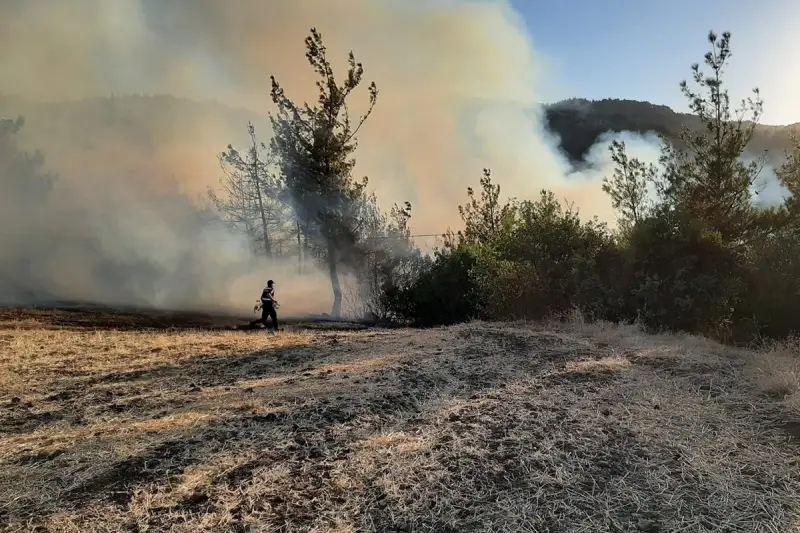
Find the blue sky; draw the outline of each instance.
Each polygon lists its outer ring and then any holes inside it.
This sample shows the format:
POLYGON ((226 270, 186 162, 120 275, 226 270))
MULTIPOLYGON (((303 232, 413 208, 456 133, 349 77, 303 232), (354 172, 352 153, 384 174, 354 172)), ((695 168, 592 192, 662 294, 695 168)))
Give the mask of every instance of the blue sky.
POLYGON ((764 123, 781 124, 800 122, 800 46, 796 31, 800 16, 800 4, 789 0, 763 0, 758 3, 739 0, 510 0, 524 18, 536 50, 545 56, 552 70, 543 87, 546 100, 577 96, 593 99, 609 97, 645 100, 670 106, 677 110, 687 110, 677 83, 689 77, 691 63, 700 62, 708 48, 706 37, 709 30, 732 32, 732 55, 729 76, 731 96, 737 101, 748 95, 752 87, 760 87, 765 103, 764 123))

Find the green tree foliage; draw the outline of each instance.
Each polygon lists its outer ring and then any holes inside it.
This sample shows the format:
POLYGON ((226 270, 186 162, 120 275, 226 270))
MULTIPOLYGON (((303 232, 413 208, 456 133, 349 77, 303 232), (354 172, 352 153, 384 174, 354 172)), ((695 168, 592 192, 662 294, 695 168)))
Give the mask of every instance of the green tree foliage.
POLYGON ((745 293, 738 311, 740 318, 738 325, 741 329, 742 336, 777 337, 800 333, 800 325, 797 320, 800 315, 800 235, 795 222, 793 226, 784 228, 754 243, 749 250, 746 260, 747 276, 743 289, 745 293))
POLYGON ((769 232, 772 221, 765 213, 757 213, 752 200, 753 192, 766 158, 764 154, 748 164, 741 158, 752 139, 764 106, 757 88, 753 90, 754 96, 743 100, 739 108, 732 110, 728 91, 724 88, 723 73, 731 56, 730 33, 725 32, 720 39, 714 32, 710 32, 708 38, 711 48, 703 60, 710 71, 707 75, 698 64, 692 65, 693 80, 697 88, 693 90, 687 81, 680 83, 681 90, 703 127, 693 131, 684 127, 679 137, 687 148, 668 152, 665 162, 668 171, 664 174, 666 199, 711 230, 719 233, 724 243, 739 246, 745 245, 769 232))
POLYGON ((290 201, 303 232, 308 235, 328 269, 334 296, 332 315, 337 317, 341 315, 342 292, 339 274, 339 266, 355 249, 358 205, 366 191, 367 179, 356 181, 351 175, 356 161, 352 157, 356 147, 356 135, 372 111, 377 99, 378 91, 374 82, 368 86, 369 102, 367 111, 356 121, 352 122, 348 112, 348 98, 363 80, 363 68, 351 51, 348 62, 349 68, 342 85, 336 80, 321 34, 314 28, 306 40, 307 60, 318 76, 318 102, 313 106, 306 104, 300 105, 291 100, 273 76, 271 96, 278 109, 271 117, 274 134, 272 145, 284 178, 290 201))
MULTIPOLYGON (((760 335, 783 336, 797 332, 800 313, 800 201, 800 140, 777 172, 789 195, 783 205, 764 209, 754 203, 754 194, 764 157, 752 159, 752 143, 763 106, 758 93, 733 110, 722 80, 730 56, 730 34, 709 33, 710 50, 704 57, 708 75, 697 65, 692 66, 693 89, 685 81, 680 87, 693 112, 691 125, 661 136, 664 146, 658 167, 628 156, 624 142, 613 142, 609 148, 616 168, 602 185, 618 215, 619 224, 615 233, 594 219, 584 223, 574 209, 559 202, 551 192, 542 190, 538 200, 501 200, 501 191, 487 169, 480 181, 480 190, 467 189, 467 203, 458 207, 465 228, 449 237, 446 247, 436 253, 432 265, 412 282, 387 288, 386 294, 398 315, 421 324, 446 323, 469 319, 539 318, 578 307, 593 318, 639 323, 651 330, 678 330, 702 333, 727 341, 744 341, 760 335)), ((585 112, 582 102, 566 102, 549 111, 585 112)))
POLYGON ((473 187, 467 187, 468 202, 457 207, 465 227, 463 231, 459 232, 459 237, 463 242, 478 245, 490 245, 505 234, 508 227, 513 221, 516 214, 517 206, 513 200, 501 205, 500 198, 500 186, 492 182, 490 169, 484 169, 480 182, 481 192, 480 197, 476 197, 473 187))
POLYGON ((613 208, 619 213, 618 222, 623 232, 627 232, 646 217, 651 207, 648 197, 648 184, 656 182, 657 170, 654 164, 647 165, 635 158, 629 159, 626 152, 626 143, 614 140, 609 147, 612 159, 616 166, 611 179, 604 178, 602 188, 604 192, 610 196, 613 208))
POLYGON ((519 207, 516 222, 512 228, 502 257, 522 267, 521 278, 524 282, 513 306, 519 316, 544 317, 547 313, 564 311, 575 305, 585 276, 591 271, 596 255, 608 237, 605 226, 594 220, 584 224, 571 206, 565 208, 551 192, 542 190, 538 201, 522 201, 519 207))
POLYGON ((783 206, 765 208, 753 204, 754 193, 766 155, 747 162, 747 152, 764 106, 757 90, 734 111, 723 82, 723 73, 730 57, 730 34, 726 32, 720 38, 711 31, 708 37, 711 49, 703 58, 711 73, 705 74, 697 64, 692 66, 694 90, 684 81, 680 87, 701 127, 692 129, 684 127, 679 135, 680 143, 664 144, 660 172, 650 167, 646 179, 624 180, 628 167, 644 168, 639 161, 625 157, 624 146, 612 147, 617 165, 614 181, 607 181, 604 188, 630 230, 630 239, 625 250, 632 278, 629 283, 633 298, 629 314, 635 312, 638 320, 651 328, 696 331, 727 339, 740 339, 769 330, 770 334, 790 332, 789 322, 776 319, 782 313, 795 312, 799 284, 791 280, 792 262, 779 249, 794 250, 791 229, 798 219, 795 207, 797 175, 796 151, 791 153, 777 174, 791 194, 783 206), (628 182, 633 190, 646 181, 652 181, 661 200, 645 218, 633 219, 630 203, 623 202, 628 182))
POLYGON ((445 248, 437 252, 431 269, 411 283, 401 287, 390 287, 391 301, 402 317, 419 324, 448 323, 478 317, 494 319, 519 318, 539 318, 584 303, 586 308, 600 308, 592 298, 603 298, 605 291, 598 288, 597 261, 613 241, 604 225, 594 220, 583 224, 574 209, 563 207, 551 192, 542 190, 538 201, 500 201, 500 187, 492 182, 490 171, 486 170, 480 181, 481 191, 479 196, 471 187, 467 191, 468 202, 458 208, 466 229, 449 237, 445 248))
POLYGON ((401 321, 419 326, 444 325, 467 321, 479 317, 486 291, 474 281, 473 271, 477 263, 477 258, 473 250, 465 246, 454 246, 435 251, 433 259, 419 275, 408 283, 398 282, 385 285, 382 298, 385 304, 391 311, 391 316, 401 321))
POLYGON ((635 226, 630 239, 629 258, 633 275, 630 285, 635 296, 633 308, 642 324, 651 329, 683 330, 725 337, 732 323, 734 308, 737 303, 741 279, 740 267, 733 252, 725 246, 719 234, 707 232, 697 220, 687 219, 674 212, 662 211, 635 226))

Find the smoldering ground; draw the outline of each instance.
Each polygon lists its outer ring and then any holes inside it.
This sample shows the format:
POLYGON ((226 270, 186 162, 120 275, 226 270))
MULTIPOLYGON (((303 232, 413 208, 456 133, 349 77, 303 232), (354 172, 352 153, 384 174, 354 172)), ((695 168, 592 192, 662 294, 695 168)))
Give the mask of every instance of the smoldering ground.
MULTIPOLYGON (((356 174, 368 175, 384 206, 408 200, 414 205, 413 229, 417 233, 439 233, 459 223, 456 205, 468 186, 476 184, 483 167, 491 167, 506 196, 533 197, 544 187, 575 203, 583 215, 612 219, 609 203, 600 190, 603 157, 591 172, 575 173, 542 125, 539 105, 547 61, 535 51, 516 13, 506 1, 291 0, 218 2, 210 0, 77 0, 67 3, 45 0, 9 1, 0 4, 0 91, 9 95, 0 109, 4 116, 26 115, 26 125, 13 139, 26 149, 40 149, 58 178, 49 190, 30 195, 32 183, 7 164, 2 170, 1 293, 6 299, 65 298, 183 308, 247 309, 267 277, 279 279, 299 312, 326 310, 332 296, 323 274, 297 279, 291 264, 277 268, 255 262, 243 240, 217 224, 209 223, 195 201, 221 175, 216 155, 229 144, 246 145, 246 120, 252 120, 263 140, 268 138, 269 76, 274 74, 293 99, 314 101, 314 74, 305 62, 303 41, 312 26, 321 30, 335 66, 342 72, 347 53, 352 49, 380 90, 376 111, 360 134, 356 174), (171 95, 149 98, 130 94, 171 95)), ((353 96, 353 115, 368 101, 363 90, 353 96)))

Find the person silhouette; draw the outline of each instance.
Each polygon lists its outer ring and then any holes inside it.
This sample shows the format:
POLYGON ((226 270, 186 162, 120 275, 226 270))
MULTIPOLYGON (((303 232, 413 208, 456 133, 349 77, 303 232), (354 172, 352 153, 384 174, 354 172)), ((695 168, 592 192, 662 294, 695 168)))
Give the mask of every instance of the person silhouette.
POLYGON ((251 322, 251 326, 255 326, 260 323, 263 323, 266 328, 267 326, 267 318, 271 319, 273 328, 276 333, 278 330, 277 308, 278 302, 275 298, 274 280, 268 280, 266 287, 263 290, 260 299, 260 304, 262 312, 261 318, 258 319, 251 322))

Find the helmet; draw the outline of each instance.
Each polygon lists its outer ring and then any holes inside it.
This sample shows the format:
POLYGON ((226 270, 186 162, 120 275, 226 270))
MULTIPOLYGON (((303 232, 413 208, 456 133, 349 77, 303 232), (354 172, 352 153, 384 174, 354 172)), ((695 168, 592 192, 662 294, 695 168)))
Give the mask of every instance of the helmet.
POLYGON ((274 284, 273 279, 272 281, 271 279, 267 281, 267 286, 269 287, 273 285, 274 284))

